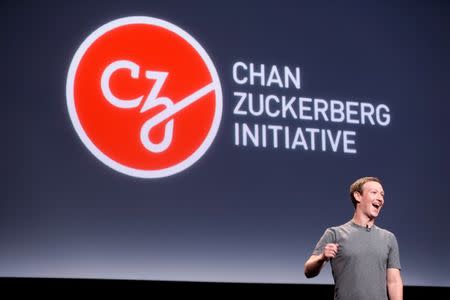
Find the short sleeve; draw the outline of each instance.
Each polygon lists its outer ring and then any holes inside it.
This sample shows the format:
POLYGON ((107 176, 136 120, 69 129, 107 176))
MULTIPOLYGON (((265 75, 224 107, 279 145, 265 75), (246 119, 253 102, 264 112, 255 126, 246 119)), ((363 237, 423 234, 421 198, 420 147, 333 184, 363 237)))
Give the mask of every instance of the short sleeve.
POLYGON ((325 247, 326 244, 331 243, 335 243, 336 238, 336 234, 334 229, 330 228, 327 228, 317 243, 312 253, 314 255, 320 255, 325 247))
POLYGON ((392 234, 390 241, 390 247, 387 265, 387 268, 395 268, 400 270, 401 268, 400 259, 399 248, 397 240, 395 236, 395 235, 392 234))

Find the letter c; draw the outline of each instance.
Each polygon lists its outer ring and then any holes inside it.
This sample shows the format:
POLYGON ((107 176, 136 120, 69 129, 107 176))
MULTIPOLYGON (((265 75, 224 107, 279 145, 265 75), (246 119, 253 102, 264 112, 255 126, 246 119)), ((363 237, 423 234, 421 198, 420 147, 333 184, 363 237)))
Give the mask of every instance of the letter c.
POLYGON ((133 62, 126 60, 120 60, 112 63, 106 67, 102 75, 101 80, 101 89, 104 95, 108 102, 117 107, 126 109, 129 108, 133 108, 137 107, 140 103, 144 96, 141 96, 134 99, 122 99, 118 98, 112 94, 109 83, 110 83, 110 78, 114 72, 120 69, 126 69, 130 70, 131 76, 132 78, 137 79, 139 75, 139 66, 133 62))

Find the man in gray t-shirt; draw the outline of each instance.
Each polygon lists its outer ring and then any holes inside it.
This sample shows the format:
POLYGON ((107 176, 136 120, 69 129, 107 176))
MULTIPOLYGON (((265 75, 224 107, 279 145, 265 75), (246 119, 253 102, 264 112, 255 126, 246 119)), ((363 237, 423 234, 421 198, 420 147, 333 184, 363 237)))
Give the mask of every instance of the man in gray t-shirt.
POLYGON ((330 260, 335 286, 334 298, 344 300, 359 300, 363 299, 376 300, 396 300, 403 299, 403 285, 400 273, 401 268, 398 244, 395 235, 389 231, 373 225, 384 203, 384 192, 379 179, 375 177, 364 177, 355 181, 350 187, 350 195, 355 208, 353 219, 340 226, 327 228, 315 247, 311 256, 305 263, 305 276, 310 278, 318 275, 326 262, 330 260))

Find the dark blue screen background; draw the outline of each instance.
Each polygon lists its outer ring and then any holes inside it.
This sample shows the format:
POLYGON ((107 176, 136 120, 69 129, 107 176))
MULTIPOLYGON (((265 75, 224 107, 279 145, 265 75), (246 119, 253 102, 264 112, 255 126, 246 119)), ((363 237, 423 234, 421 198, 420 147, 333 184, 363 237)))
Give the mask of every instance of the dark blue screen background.
MULTIPOLYGON (((266 1, 78 1, 3 1, 1 5, 1 90, 3 143, 0 151, 4 171, 1 176, 0 221, 0 276, 92 278, 283 283, 332 283, 331 271, 328 266, 315 279, 305 279, 302 267, 326 227, 345 223, 354 213, 347 193, 350 183, 360 176, 377 176, 382 179, 386 195, 385 206, 376 224, 395 233, 399 242, 404 284, 409 285, 450 286, 449 222, 450 200, 450 118, 450 43, 449 4, 444 1, 266 1), (73 55, 86 37, 103 24, 125 16, 146 16, 160 18, 179 26, 192 35, 206 50, 218 71, 223 93, 223 114, 218 133, 212 145, 202 158, 185 171, 165 178, 139 179, 116 172, 95 158, 78 138, 70 120, 66 104, 66 78, 73 55), (260 93, 385 104, 390 108, 391 122, 387 127, 286 120, 283 125, 355 130, 357 154, 234 146, 234 123, 245 121, 232 113, 236 103, 233 92, 238 90, 260 93), (302 89, 277 89, 255 86, 240 87, 232 78, 232 66, 237 61, 301 68, 302 89)), ((271 121, 248 117, 245 122, 266 123, 271 121)))

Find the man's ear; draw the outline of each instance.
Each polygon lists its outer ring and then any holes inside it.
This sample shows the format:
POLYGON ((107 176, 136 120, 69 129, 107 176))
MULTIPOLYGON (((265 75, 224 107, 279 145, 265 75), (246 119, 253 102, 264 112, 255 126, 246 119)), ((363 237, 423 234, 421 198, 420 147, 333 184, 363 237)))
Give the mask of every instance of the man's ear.
POLYGON ((361 200, 362 195, 357 191, 353 192, 353 195, 356 201, 359 203, 361 200))

